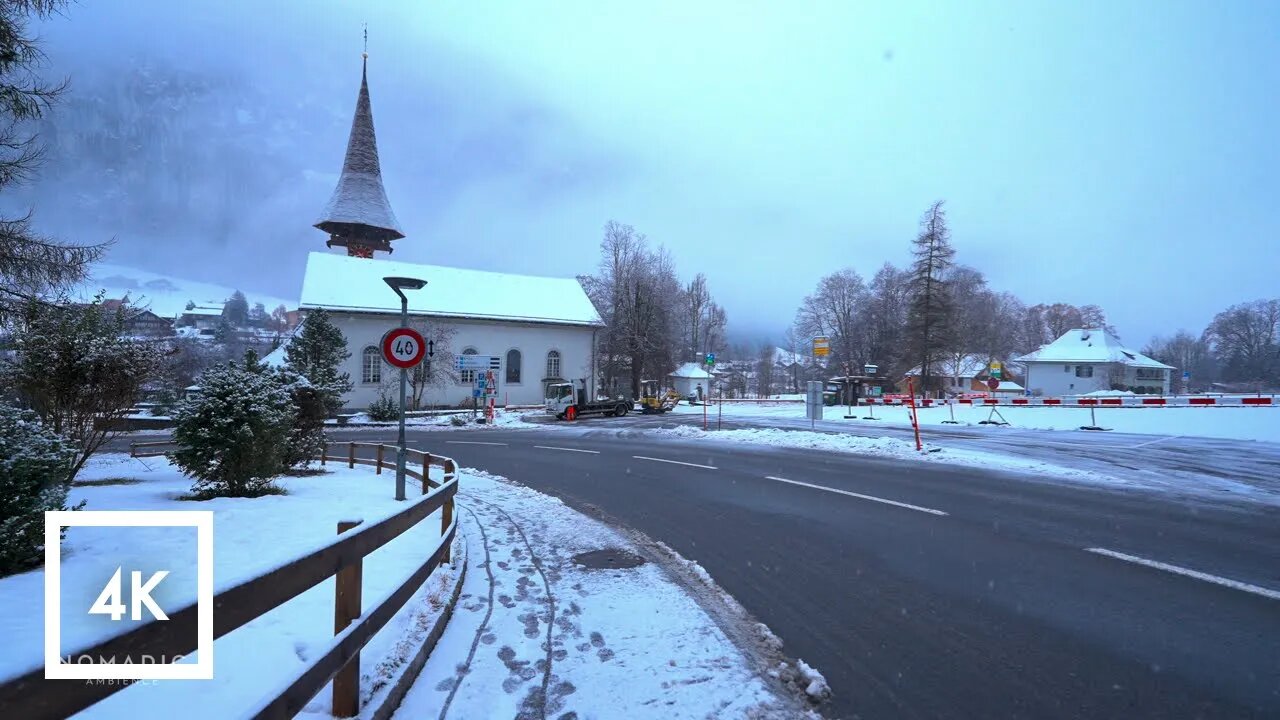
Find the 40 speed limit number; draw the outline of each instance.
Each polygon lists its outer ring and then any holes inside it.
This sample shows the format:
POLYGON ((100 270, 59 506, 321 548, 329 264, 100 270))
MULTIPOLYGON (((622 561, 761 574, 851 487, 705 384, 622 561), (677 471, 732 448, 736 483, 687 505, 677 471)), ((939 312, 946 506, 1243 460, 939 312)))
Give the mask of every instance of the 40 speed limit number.
POLYGON ((410 328, 395 328, 384 334, 381 343, 382 354, 386 362, 398 368, 407 369, 414 367, 423 360, 426 350, 426 344, 421 334, 410 328))

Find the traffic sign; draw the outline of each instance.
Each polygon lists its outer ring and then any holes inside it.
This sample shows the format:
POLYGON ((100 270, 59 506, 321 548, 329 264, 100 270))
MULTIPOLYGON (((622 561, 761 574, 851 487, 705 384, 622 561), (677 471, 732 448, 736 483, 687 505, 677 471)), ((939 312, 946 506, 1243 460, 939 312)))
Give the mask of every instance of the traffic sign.
POLYGON ((713 366, 715 363, 715 353, 707 353, 705 356, 705 363, 710 366, 713 366))
POLYGON ((456 369, 460 371, 465 370, 488 370, 497 368, 498 358, 493 356, 486 356, 462 354, 456 357, 456 369))
POLYGON ((992 391, 996 391, 999 387, 1001 381, 997 378, 993 377, 988 379, 986 383, 988 388, 992 391))
POLYGON ((989 374, 991 378, 1000 379, 1002 376, 1002 363, 998 361, 991 361, 989 368, 989 374))
POLYGON ((382 354, 386 362, 398 368, 407 369, 414 367, 422 361, 426 353, 426 344, 421 334, 411 328, 401 327, 390 330, 384 334, 381 343, 382 354))
POLYGON ((815 357, 824 357, 828 355, 830 351, 829 346, 829 338, 826 336, 815 336, 812 340, 812 352, 815 357))

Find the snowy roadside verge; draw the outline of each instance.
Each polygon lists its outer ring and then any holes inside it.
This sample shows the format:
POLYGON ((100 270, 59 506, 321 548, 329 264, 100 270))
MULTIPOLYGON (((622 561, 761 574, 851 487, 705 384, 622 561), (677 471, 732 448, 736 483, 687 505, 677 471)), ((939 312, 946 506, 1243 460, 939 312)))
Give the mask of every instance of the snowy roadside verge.
POLYGON ((926 444, 926 453, 917 452, 912 442, 888 437, 876 438, 844 434, 772 428, 757 428, 711 431, 704 431, 694 426, 683 425, 677 427, 646 430, 647 433, 703 442, 746 443, 782 447, 866 455, 921 462, 947 463, 1096 483, 1121 482, 1093 472, 1079 470, 1043 462, 996 453, 945 448, 934 451, 926 444))
POLYGON ((693 591, 683 575, 696 565, 641 537, 605 524, 565 505, 562 501, 501 477, 465 468, 460 480, 459 515, 468 548, 469 564, 460 604, 418 680, 402 704, 396 718, 565 717, 690 718, 721 717, 818 718, 801 694, 807 688, 816 700, 827 694, 819 675, 800 663, 784 663, 778 642, 759 623, 739 621, 728 625, 705 610, 699 592, 729 599, 702 570, 693 591), (587 568, 575 559, 580 553, 608 550, 649 560, 635 568, 587 568), (754 636, 753 647, 737 643, 737 636, 754 636), (796 692, 784 686, 789 678, 796 692))
MULTIPOLYGON (((132 459, 122 455, 106 455, 93 459, 77 479, 70 502, 87 501, 89 510, 211 510, 214 514, 214 589, 225 588, 278 566, 334 540, 338 520, 359 519, 371 524, 405 508, 393 499, 393 481, 362 466, 352 470, 340 466, 320 475, 281 478, 278 483, 288 494, 250 499, 221 498, 203 502, 179 501, 192 484, 164 459, 132 459)), ((308 666, 333 639, 334 587, 330 578, 215 642, 214 680, 141 683, 127 688, 90 707, 77 717, 129 718, 181 714, 187 718, 235 718, 308 666)), ((68 653, 128 629, 130 624, 84 614, 107 578, 119 565, 171 571, 154 597, 168 609, 194 600, 194 533, 178 528, 74 528, 68 529, 62 559, 62 651, 68 653)), ((376 700, 403 670, 415 648, 413 640, 424 637, 441 613, 462 566, 442 565, 361 652, 363 700, 376 700)), ((42 569, 0 579, 0 632, 6 639, 6 652, 0 655, 0 677, 10 677, 40 666, 43 656, 42 604, 44 573, 42 569)), ((365 612, 407 577, 440 541, 440 517, 437 512, 365 558, 362 587, 365 612)), ((303 712, 328 716, 329 694, 326 687, 306 707, 303 712)))
MULTIPOLYGON (((522 429, 544 427, 530 419, 546 417, 542 411, 509 411, 497 410, 493 422, 472 423, 470 412, 442 415, 406 418, 406 427, 416 430, 456 431, 494 429, 522 429), (454 418, 464 420, 464 424, 456 425, 454 418)), ((358 413, 343 424, 331 420, 326 422, 326 429, 332 431, 361 430, 384 430, 397 427, 397 421, 379 422, 370 420, 366 413, 358 413)))

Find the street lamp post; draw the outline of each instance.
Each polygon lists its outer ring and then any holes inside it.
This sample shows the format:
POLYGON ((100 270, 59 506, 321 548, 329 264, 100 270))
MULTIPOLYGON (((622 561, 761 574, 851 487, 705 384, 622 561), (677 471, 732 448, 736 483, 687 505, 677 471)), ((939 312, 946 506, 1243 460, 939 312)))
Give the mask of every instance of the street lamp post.
MULTIPOLYGON (((398 443, 396 461, 396 490, 395 499, 401 501, 406 499, 406 485, 405 481, 406 459, 405 412, 408 369, 401 367, 399 382, 399 406, 398 443)), ((401 308, 400 327, 408 328, 407 298, 402 289, 418 290, 426 286, 426 281, 414 278, 398 277, 383 277, 384 281, 400 298, 401 308)))

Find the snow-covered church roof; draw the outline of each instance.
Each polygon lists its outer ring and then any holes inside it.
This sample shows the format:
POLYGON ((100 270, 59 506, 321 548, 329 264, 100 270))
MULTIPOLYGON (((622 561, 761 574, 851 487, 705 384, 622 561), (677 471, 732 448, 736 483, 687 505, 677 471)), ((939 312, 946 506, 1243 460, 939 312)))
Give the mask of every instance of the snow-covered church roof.
POLYGON ((391 276, 415 278, 427 281, 425 289, 405 291, 410 313, 441 317, 487 319, 556 324, 594 326, 603 324, 592 303, 576 279, 527 276, 376 259, 358 258, 323 252, 312 252, 308 256, 300 303, 302 309, 319 307, 347 312, 399 313, 400 300, 382 279, 391 276))
POLYGON ((1124 347, 1117 337, 1101 329, 1071 329, 1051 343, 1043 346, 1038 350, 1015 359, 1020 362, 1058 362, 1121 363, 1129 366, 1146 368, 1175 369, 1136 351, 1124 347))
POLYGON ((382 180, 367 80, 367 70, 362 70, 362 79, 342 171, 335 189, 315 227, 336 236, 377 241, 384 244, 391 240, 403 238, 404 234, 387 198, 382 180))

